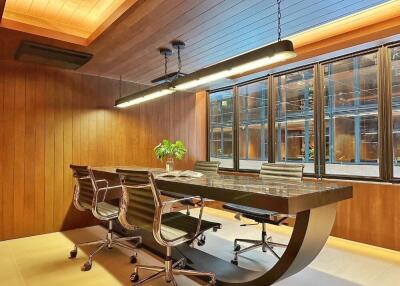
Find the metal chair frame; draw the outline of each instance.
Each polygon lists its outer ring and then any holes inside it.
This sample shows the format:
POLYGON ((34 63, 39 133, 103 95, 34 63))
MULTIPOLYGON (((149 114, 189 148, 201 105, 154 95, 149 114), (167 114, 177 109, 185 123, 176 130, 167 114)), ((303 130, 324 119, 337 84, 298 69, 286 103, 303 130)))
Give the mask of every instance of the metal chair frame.
MULTIPOLYGON (((238 238, 234 240, 234 257, 231 263, 237 265, 238 263, 238 256, 244 253, 261 247, 263 252, 270 251, 273 255, 275 257, 279 260, 281 258, 274 249, 276 247, 282 248, 286 248, 288 246, 285 244, 277 243, 272 241, 272 237, 267 234, 266 222, 261 222, 262 225, 261 240, 244 239, 238 238), (251 245, 247 247, 242 249, 238 242, 243 242, 251 245)), ((271 217, 276 219, 275 220, 271 220, 269 224, 280 225, 284 221, 290 217, 289 215, 277 214, 271 217)), ((257 222, 254 224, 243 224, 240 226, 256 225, 260 224, 257 222)), ((241 213, 239 213, 234 217, 240 220, 241 213)), ((303 174, 304 165, 298 165, 302 167, 302 172, 303 174)), ((279 164, 280 167, 284 166, 284 164, 279 164)), ((264 176, 260 174, 260 179, 264 176)), ((294 167, 294 164, 289 166, 294 167)), ((302 177, 299 178, 301 181, 302 177)))
POLYGON ((118 246, 133 251, 133 255, 129 258, 131 263, 136 263, 137 254, 136 249, 142 244, 142 239, 140 236, 122 237, 115 237, 113 230, 113 222, 118 218, 118 214, 107 216, 102 215, 98 208, 98 204, 101 202, 105 202, 108 191, 114 189, 121 188, 121 185, 110 187, 108 181, 104 179, 96 180, 92 170, 88 167, 89 176, 80 177, 74 172, 74 177, 75 181, 73 201, 74 205, 78 210, 83 211, 90 210, 82 205, 79 200, 80 194, 79 180, 83 180, 90 179, 92 184, 93 192, 93 197, 92 204, 90 209, 94 217, 102 221, 108 221, 108 231, 105 238, 97 240, 79 243, 75 244, 70 253, 70 259, 76 258, 78 251, 78 247, 93 245, 98 245, 100 246, 89 254, 87 262, 81 268, 82 271, 89 271, 92 266, 94 257, 105 248, 112 249, 113 246, 118 246), (134 245, 124 244, 128 241, 136 241, 134 245), (105 183, 105 187, 99 187, 98 183, 105 183), (99 200, 102 191, 105 191, 101 199, 99 200))
POLYGON ((194 240, 201 234, 200 230, 204 206, 204 200, 198 196, 193 196, 193 197, 162 201, 161 196, 161 192, 157 189, 154 177, 149 171, 148 174, 150 184, 131 186, 125 185, 123 182, 123 175, 120 173, 123 192, 122 204, 119 218, 122 225, 129 229, 136 229, 139 227, 129 224, 126 219, 126 215, 128 210, 129 197, 128 192, 128 188, 137 188, 150 187, 153 195, 155 209, 153 226, 152 230, 155 241, 166 248, 166 257, 164 262, 164 266, 156 266, 136 265, 133 274, 130 276, 134 286, 141 285, 162 277, 165 277, 166 282, 176 286, 178 285, 173 275, 198 276, 205 276, 210 278, 209 285, 215 285, 216 281, 215 274, 208 272, 201 272, 192 270, 182 269, 185 265, 185 257, 173 263, 172 258, 172 248, 177 246, 194 240), (189 199, 196 201, 200 208, 196 233, 189 237, 188 236, 180 237, 170 240, 166 239, 162 234, 162 216, 165 214, 174 212, 172 206, 189 199), (139 270, 147 270, 155 273, 146 278, 139 280, 139 270))

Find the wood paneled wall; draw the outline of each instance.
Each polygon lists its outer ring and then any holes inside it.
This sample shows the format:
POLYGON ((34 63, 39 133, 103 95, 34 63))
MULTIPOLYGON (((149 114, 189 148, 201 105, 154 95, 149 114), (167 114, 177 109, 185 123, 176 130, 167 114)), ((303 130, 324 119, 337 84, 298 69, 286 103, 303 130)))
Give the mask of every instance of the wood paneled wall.
POLYGON ((338 206, 337 215, 332 235, 342 238, 400 251, 400 185, 396 184, 368 182, 348 181, 334 181, 335 183, 345 185, 353 185, 353 198, 339 203, 338 206))
MULTIPOLYGON (((205 138, 205 94, 176 94, 126 110, 113 109, 114 100, 119 94, 119 82, 115 80, 23 64, 2 63, 0 73, 0 240, 45 233, 88 225, 94 223, 93 216, 76 211, 72 205, 73 186, 72 175, 68 165, 72 163, 94 166, 109 165, 128 165, 163 166, 153 155, 153 147, 164 138, 184 140, 188 148, 188 153, 184 161, 177 163, 180 168, 191 168, 195 159, 206 159, 205 138)), ((139 88, 137 85, 124 83, 123 88, 124 93, 139 88)))

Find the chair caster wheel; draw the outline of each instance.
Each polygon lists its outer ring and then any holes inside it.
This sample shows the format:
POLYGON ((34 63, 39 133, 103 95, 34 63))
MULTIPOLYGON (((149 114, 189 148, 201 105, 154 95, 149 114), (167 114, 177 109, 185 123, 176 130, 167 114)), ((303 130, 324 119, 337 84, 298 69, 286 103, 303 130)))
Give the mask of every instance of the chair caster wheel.
POLYGON ((137 257, 134 255, 133 254, 130 258, 130 263, 133 264, 137 263, 137 257))
POLYGON ((136 282, 139 281, 139 275, 136 273, 132 273, 130 277, 130 281, 132 282, 136 282))
POLYGON ((204 246, 206 242, 206 237, 205 235, 201 235, 197 242, 198 247, 199 246, 204 246))
POLYGON ((240 251, 241 247, 240 245, 236 245, 235 247, 234 245, 234 251, 240 251))
POLYGON ((92 264, 88 262, 87 262, 82 266, 81 270, 86 272, 87 271, 91 270, 92 264))
POLYGON ((237 266, 238 264, 238 260, 233 259, 232 261, 231 259, 231 263, 237 266))
POLYGON ((220 228, 221 227, 213 227, 213 232, 217 232, 220 228))
POLYGON ((77 256, 77 250, 72 250, 70 253, 70 254, 69 258, 72 259, 76 258, 77 256))

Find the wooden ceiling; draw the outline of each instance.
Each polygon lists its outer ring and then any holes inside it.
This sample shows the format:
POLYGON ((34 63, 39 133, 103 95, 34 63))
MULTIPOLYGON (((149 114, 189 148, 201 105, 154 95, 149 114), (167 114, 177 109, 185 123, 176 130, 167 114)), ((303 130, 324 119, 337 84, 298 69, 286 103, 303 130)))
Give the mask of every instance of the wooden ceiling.
MULTIPOLYGON (((24 34, 19 37, 56 45, 77 50, 93 53, 94 57, 89 63, 79 69, 80 72, 116 78, 120 76, 125 80, 129 80, 149 85, 151 80, 163 74, 163 60, 157 49, 164 46, 169 47, 172 39, 180 39, 186 42, 186 48, 182 51, 183 72, 187 73, 273 42, 277 40, 277 8, 275 0, 139 0, 89 45, 85 47, 24 34)), ((296 49, 300 44, 309 43, 310 38, 326 38, 325 34, 332 37, 344 29, 358 29, 360 25, 372 24, 379 15, 374 13, 361 14, 368 9, 386 10, 382 17, 400 17, 400 0, 385 1, 381 0, 282 0, 282 38, 295 38, 296 49), (346 17, 346 25, 316 30, 312 29, 346 17), (347 17, 358 13, 361 15, 356 22, 347 17), (308 34, 303 33, 308 30, 308 34)), ((177 67, 176 54, 169 61, 169 71, 176 71, 177 67)), ((4 44, 16 48, 18 40, 4 44)))
POLYGON ((2 26, 8 28, 74 43, 82 45, 88 45, 125 11, 137 1, 135 0, 52 0, 7 0, 4 9, 2 20, 2 26))

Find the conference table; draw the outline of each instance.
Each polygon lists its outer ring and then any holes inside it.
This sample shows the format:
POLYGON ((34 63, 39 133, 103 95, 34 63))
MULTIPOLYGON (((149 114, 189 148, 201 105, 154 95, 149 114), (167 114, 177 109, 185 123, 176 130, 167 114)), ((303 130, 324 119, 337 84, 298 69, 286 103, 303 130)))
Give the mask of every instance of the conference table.
MULTIPOLYGON (((287 247, 278 261, 272 267, 262 271, 256 271, 240 267, 213 255, 187 245, 179 246, 174 253, 174 259, 185 257, 190 262, 188 267, 196 270, 216 273, 217 285, 241 286, 250 285, 254 286, 271 284, 295 274, 310 264, 323 248, 331 232, 335 220, 337 204, 340 201, 352 198, 352 187, 321 181, 305 181, 293 182, 288 180, 262 179, 258 177, 235 174, 206 174, 199 178, 177 177, 163 177, 159 176, 164 170, 135 166, 117 168, 136 170, 149 170, 154 173, 158 188, 162 190, 192 196, 199 196, 207 199, 253 207, 290 215, 295 218, 292 234, 287 247)), ((157 254, 162 255, 163 251, 154 240, 152 234, 138 231, 143 237, 143 245, 157 254)), ((115 176, 117 167, 99 167, 93 169, 115 176)))

